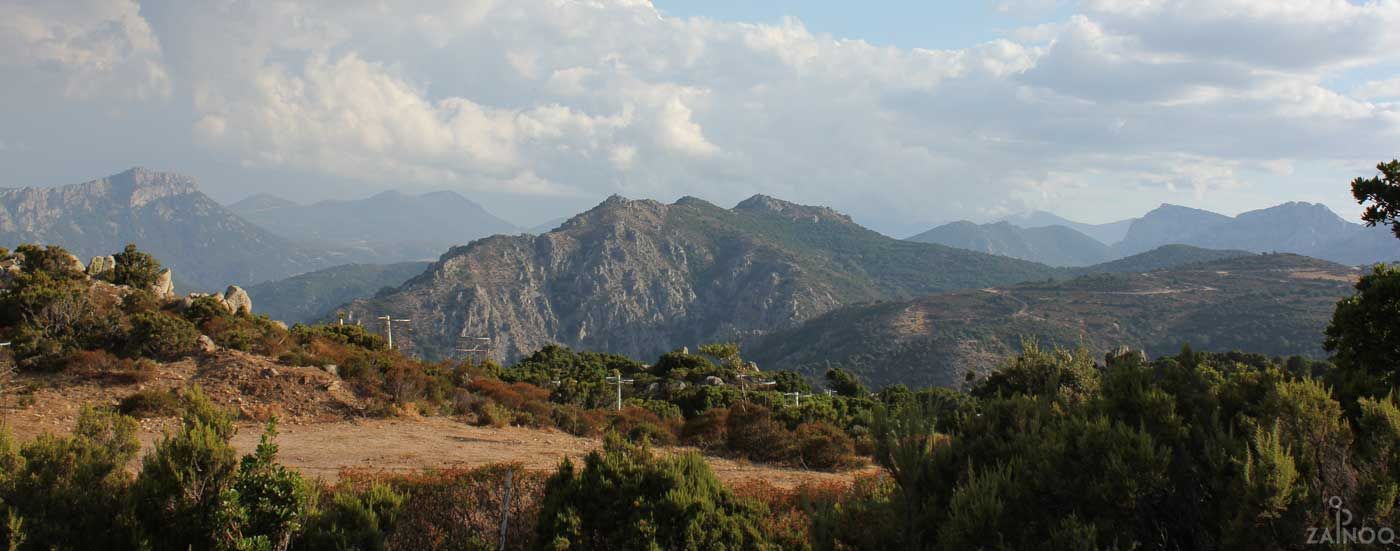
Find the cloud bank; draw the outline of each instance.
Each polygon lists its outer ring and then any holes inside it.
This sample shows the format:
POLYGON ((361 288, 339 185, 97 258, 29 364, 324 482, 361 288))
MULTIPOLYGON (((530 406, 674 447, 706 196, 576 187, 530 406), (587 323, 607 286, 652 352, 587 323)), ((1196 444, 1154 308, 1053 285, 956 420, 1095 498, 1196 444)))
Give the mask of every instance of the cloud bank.
MULTIPOLYGON (((300 178, 332 183, 349 196, 387 187, 448 188, 553 204, 586 204, 610 193, 670 200, 689 193, 726 204, 757 192, 840 208, 889 233, 910 232, 934 220, 985 219, 1029 208, 1047 208, 1094 221, 1128 216, 1167 200, 1230 212, 1297 198, 1346 207, 1345 182, 1377 161, 1400 155, 1400 78, 1385 71, 1400 61, 1400 2, 1356 4, 1339 0, 1091 0, 1076 5, 1073 17, 1006 31, 1004 38, 955 50, 881 47, 856 39, 812 33, 797 19, 760 23, 672 17, 643 0, 309 1, 248 0, 209 2, 86 0, 79 2, 5 2, 0 5, 0 70, 14 89, 0 97, 7 120, 42 104, 62 113, 84 112, 85 135, 108 136, 144 124, 156 129, 131 139, 151 155, 129 162, 166 163, 208 180, 207 172, 247 171, 249 178, 213 178, 228 197, 251 179, 292 190, 300 178)), ((7 163, 29 164, 20 174, 41 174, 63 138, 13 127, 0 131, 7 163)))

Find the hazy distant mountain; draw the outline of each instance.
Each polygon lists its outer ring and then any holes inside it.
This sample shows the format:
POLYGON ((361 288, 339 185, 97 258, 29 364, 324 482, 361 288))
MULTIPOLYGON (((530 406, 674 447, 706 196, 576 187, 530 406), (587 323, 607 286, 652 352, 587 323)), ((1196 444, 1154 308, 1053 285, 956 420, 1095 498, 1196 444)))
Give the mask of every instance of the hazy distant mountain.
POLYGON ((1045 211, 1032 211, 1012 216, 999 220, 1023 228, 1035 228, 1051 226, 1063 226, 1073 229, 1106 245, 1112 245, 1124 239, 1130 226, 1137 219, 1129 219, 1101 224, 1091 224, 1072 221, 1045 211))
POLYGON ((1103 262, 1111 258, 1111 252, 1108 246, 1071 228, 1059 225, 1029 228, 1022 228, 1006 222, 979 225, 968 221, 960 221, 943 225, 910 238, 910 241, 940 244, 980 252, 1028 260, 1055 266, 1084 266, 1103 262))
POLYGON ((246 291, 252 299, 256 312, 289 323, 305 323, 327 319, 336 307, 356 299, 370 297, 385 287, 396 287, 424 271, 431 263, 425 262, 407 262, 392 264, 360 264, 337 266, 274 281, 265 282, 247 287, 246 291))
POLYGON ((798 205, 757 195, 728 210, 692 197, 670 204, 614 197, 543 235, 496 236, 451 249, 423 273, 395 291, 348 305, 357 318, 387 314, 414 319, 415 349, 429 356, 446 356, 461 335, 490 337, 495 358, 511 360, 549 343, 647 357, 682 346, 725 341, 744 341, 769 331, 791 326, 845 304, 918 296, 939 291, 1044 279, 1063 272, 1044 265, 935 245, 892 239, 860 226, 831 209, 798 205))
POLYGON ((1123 240, 1116 246, 1120 254, 1125 256, 1147 251, 1166 244, 1196 244, 1189 239, 1196 234, 1212 232, 1217 226, 1223 225, 1231 221, 1228 216, 1204 210, 1167 204, 1163 204, 1132 223, 1123 240))
POLYGON ((908 300, 856 305, 828 312, 800 325, 762 337, 744 351, 765 370, 792 369, 817 378, 829 367, 845 367, 877 387, 895 384, 956 386, 968 369, 984 373, 1020 350, 1022 339, 1036 339, 1041 346, 1085 347, 1099 355, 1120 345, 1144 350, 1152 357, 1176 352, 1187 341, 1197 350, 1218 351, 1245 350, 1271 355, 1324 357, 1323 333, 1338 300, 1352 293, 1357 269, 1292 254, 1244 256, 1146 273, 1091 275, 1065 281, 1026 283, 1007 287, 949 292, 908 300))
POLYGON ((526 230, 526 233, 535 234, 537 235, 547 233, 557 228, 569 219, 565 217, 558 217, 531 227, 526 230))
POLYGON ((1081 274, 1104 273, 1138 273, 1182 267, 1193 264, 1255 255, 1255 253, 1239 250, 1223 250, 1207 249, 1185 245, 1164 245, 1149 251, 1107 262, 1086 267, 1076 272, 1081 274))
POLYGON ((194 179, 177 174, 136 168, 112 176, 80 184, 57 187, 30 187, 0 190, 0 242, 10 247, 26 241, 62 245, 86 261, 92 256, 112 254, 133 242, 172 268, 176 281, 204 289, 220 289, 231 283, 246 285, 296 274, 327 265, 329 259, 245 221, 198 190, 194 179))
POLYGON ((1400 260, 1400 242, 1382 228, 1369 228, 1346 221, 1321 204, 1294 202, 1243 213, 1233 218, 1207 211, 1172 205, 1162 205, 1135 222, 1124 241, 1116 247, 1120 254, 1131 254, 1144 251, 1168 243, 1176 243, 1214 249, 1235 249, 1256 252, 1291 252, 1351 265, 1400 260))
POLYGON ((516 233, 519 229, 485 210, 482 206, 454 192, 446 191, 415 195, 386 191, 365 199, 344 201, 323 201, 304 206, 270 195, 256 195, 230 205, 230 209, 254 223, 291 240, 353 251, 355 261, 390 262, 433 259, 451 247, 490 235, 516 233))

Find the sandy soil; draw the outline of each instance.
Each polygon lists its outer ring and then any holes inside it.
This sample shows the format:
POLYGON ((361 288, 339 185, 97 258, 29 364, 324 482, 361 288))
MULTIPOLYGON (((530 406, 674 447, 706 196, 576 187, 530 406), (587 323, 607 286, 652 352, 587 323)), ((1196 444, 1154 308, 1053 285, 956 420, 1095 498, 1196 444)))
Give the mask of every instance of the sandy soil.
MULTIPOLYGON (((120 385, 63 376, 23 375, 9 381, 0 397, 0 418, 21 443, 44 433, 66 434, 71 431, 83 404, 111 405, 142 388, 161 389, 200 384, 211 398, 243 417, 233 442, 241 454, 253 451, 262 432, 262 423, 247 418, 248 411, 275 412, 280 417, 278 442, 282 462, 314 478, 333 479, 345 468, 399 472, 442 467, 470 467, 503 462, 519 463, 532 470, 553 471, 565 457, 578 458, 601 446, 600 439, 581 438, 553 430, 477 427, 444 417, 412 417, 377 419, 354 415, 359 405, 354 397, 336 385, 334 377, 310 368, 273 367, 261 358, 231 353, 194 361, 190 360, 163 365, 154 378, 141 384, 120 385)), ((874 467, 858 472, 826 473, 760 465, 719 457, 706 457, 708 463, 727 484, 760 479, 782 487, 793 487, 804 482, 845 481, 862 472, 874 472, 874 467)), ((145 450, 178 425, 174 418, 141 419, 139 437, 145 450)), ((662 452, 673 452, 682 448, 660 448, 662 452)))

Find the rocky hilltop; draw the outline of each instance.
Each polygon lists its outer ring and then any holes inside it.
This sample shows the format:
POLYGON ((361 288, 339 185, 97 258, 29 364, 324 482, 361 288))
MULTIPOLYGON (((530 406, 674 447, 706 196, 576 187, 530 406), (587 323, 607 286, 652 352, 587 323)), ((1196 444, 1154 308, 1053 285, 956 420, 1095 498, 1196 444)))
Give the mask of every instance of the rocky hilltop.
POLYGON ((0 190, 0 243, 12 245, 23 242, 58 244, 84 258, 118 250, 128 243, 136 243, 171 265, 183 285, 213 290, 233 282, 257 282, 284 277, 328 265, 333 261, 244 221, 201 192, 191 177, 137 167, 119 174, 79 184, 56 187, 27 187, 0 190))
POLYGON ((827 208, 798 205, 758 195, 728 210, 689 196, 671 204, 613 197, 543 235, 493 236, 448 251, 423 274, 376 298, 355 301, 344 308, 353 318, 367 324, 380 314, 410 319, 416 351, 430 357, 452 356, 462 337, 489 337, 494 358, 509 361, 549 343, 646 357, 678 347, 713 341, 741 341, 806 320, 845 304, 917 296, 939 291, 1044 279, 1060 272, 1044 265, 934 245, 890 239, 853 223, 850 218, 827 208))

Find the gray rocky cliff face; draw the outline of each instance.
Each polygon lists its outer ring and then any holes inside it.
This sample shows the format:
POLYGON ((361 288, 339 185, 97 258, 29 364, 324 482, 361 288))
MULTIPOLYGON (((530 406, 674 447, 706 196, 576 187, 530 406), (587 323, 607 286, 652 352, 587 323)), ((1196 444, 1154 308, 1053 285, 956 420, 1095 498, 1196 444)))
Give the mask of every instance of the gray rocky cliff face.
POLYGON ((792 326, 846 304, 992 283, 1043 279, 1051 270, 1046 266, 926 244, 898 241, 863 229, 829 208, 799 206, 759 195, 730 210, 688 197, 672 205, 613 197, 541 236, 495 236, 451 249, 423 273, 393 291, 346 305, 347 314, 369 325, 380 315, 411 319, 412 329, 394 331, 397 343, 407 334, 416 353, 432 358, 461 357, 454 349, 475 344, 461 339, 488 337, 493 358, 509 362, 551 343, 648 359, 677 347, 729 341, 744 343, 774 330, 792 326))
POLYGON ((680 227, 675 210, 689 207, 613 198, 591 211, 564 223, 558 231, 538 236, 491 237, 448 252, 437 264, 392 295, 351 304, 355 319, 369 320, 384 314, 412 318, 415 346, 426 355, 439 357, 451 354, 458 337, 491 336, 493 356, 508 361, 552 343, 646 357, 682 344, 744 339, 825 312, 838 305, 831 289, 803 278, 802 269, 775 248, 742 240, 718 239, 680 227))

